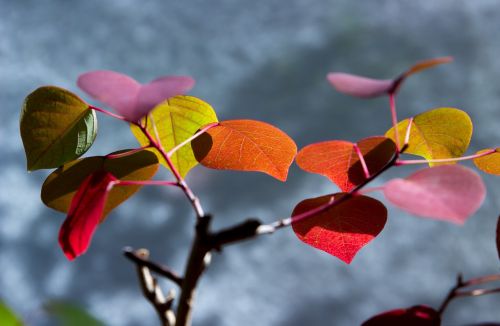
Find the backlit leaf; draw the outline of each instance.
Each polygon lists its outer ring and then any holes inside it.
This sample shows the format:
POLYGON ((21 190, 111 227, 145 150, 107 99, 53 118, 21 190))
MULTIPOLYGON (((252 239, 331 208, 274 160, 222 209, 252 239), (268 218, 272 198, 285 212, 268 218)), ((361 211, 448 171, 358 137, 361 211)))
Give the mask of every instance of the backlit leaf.
POLYGON ((181 76, 167 76, 161 77, 147 84, 142 85, 130 77, 123 74, 112 71, 104 70, 99 70, 86 73, 79 76, 77 83, 79 87, 91 96, 112 108, 130 122, 136 122, 147 114, 158 104, 164 100, 174 96, 183 94, 191 89, 194 85, 194 81, 191 77, 181 76))
MULTIPOLYGON (((312 144, 305 147, 298 152, 296 160, 299 167, 308 172, 324 175, 337 185, 342 191, 347 192, 366 180, 359 158, 354 148, 354 144, 346 141, 333 140, 312 144)), ((373 174, 377 172, 392 159, 396 150, 394 142, 388 138, 379 136, 362 139, 357 144, 362 153, 370 173, 373 174)))
POLYGON ((71 202, 67 217, 61 227, 59 234, 59 243, 64 253, 70 261, 81 255, 87 250, 93 235, 102 217, 106 201, 109 191, 109 185, 118 179, 110 173, 103 170, 98 170, 87 177, 79 187, 71 202))
POLYGON ((380 314, 373 317, 363 323, 362 326, 433 326, 438 326, 442 323, 438 312, 434 309, 427 306, 420 305, 408 308, 391 310, 380 314))
MULTIPOLYGON (((421 156, 428 160, 437 159, 455 158, 463 155, 468 148, 472 134, 473 125, 470 118, 466 112, 453 108, 438 108, 416 115, 411 126, 409 143, 405 153, 421 156)), ((399 135, 400 148, 403 144, 409 122, 409 118, 398 123, 397 128, 399 135)), ((394 140, 394 129, 392 128, 386 132, 386 136, 394 140)), ((430 166, 446 164, 455 164, 452 162, 446 163, 429 163, 430 166)))
POLYGON ((57 325, 64 326, 104 326, 104 324, 86 311, 81 307, 69 303, 56 301, 52 301, 45 305, 44 307, 46 311, 57 319, 58 323, 57 325))
MULTIPOLYGON (((318 214, 300 221, 292 223, 293 230, 299 239, 307 244, 337 257, 348 264, 350 263, 359 250, 376 237, 382 230, 386 222, 387 216, 387 211, 384 205, 380 202, 372 198, 360 195, 354 196, 318 214)), ((311 210, 328 203, 332 195, 303 200, 293 209, 292 217, 311 210)), ((339 193, 334 195, 335 200, 339 200, 346 193, 339 193)))
MULTIPOLYGON (((69 211, 71 202, 77 190, 85 179, 91 174, 97 171, 102 170, 112 173, 117 178, 121 180, 138 181, 143 181, 151 179, 157 171, 159 165, 156 155, 147 150, 145 150, 126 156, 111 159, 104 156, 88 157, 68 163, 56 170, 47 177, 42 187, 41 196, 44 204, 54 209, 65 213, 69 211)), ((110 192, 107 199, 102 216, 102 221, 106 217, 108 213, 140 189, 140 186, 128 186, 114 187, 110 192)))
POLYGON ((398 207, 415 215, 437 219, 459 224, 463 224, 481 205, 485 197, 485 186, 480 176, 471 169, 458 165, 450 165, 422 169, 414 173, 405 179, 393 179, 384 185, 384 193, 388 200, 398 207))
POLYGON ((22 322, 10 308, 1 300, 0 301, 0 321, 2 326, 22 326, 23 324, 22 322))
POLYGON ((393 80, 380 80, 344 73, 330 73, 326 76, 328 80, 335 89, 341 93, 362 98, 371 98, 386 94, 393 88, 393 80))
MULTIPOLYGON (((477 168, 487 173, 488 173, 496 175, 500 175, 500 148, 497 148, 495 152, 491 154, 477 158, 476 157, 473 161, 477 168)), ((479 154, 490 150, 491 149, 486 149, 478 152, 475 154, 479 154)))
POLYGON ((97 120, 95 114, 84 101, 72 93, 61 88, 50 86, 45 86, 39 88, 27 96, 23 105, 20 121, 20 129, 27 160, 27 170, 34 170, 46 168, 55 168, 65 163, 73 160, 84 154, 91 146, 96 136, 97 128, 97 120))
MULTIPOLYGON (((167 152, 189 138, 201 127, 209 123, 218 122, 217 117, 212 107, 207 103, 195 97, 189 96, 175 96, 157 106, 151 113, 152 119, 147 118, 147 129, 153 137, 157 140, 155 128, 159 136, 161 144, 167 152)), ((173 164, 183 177, 198 163, 194 156, 191 146, 187 144, 175 152, 171 158, 173 164)), ((150 143, 137 126, 131 125, 131 129, 134 135, 142 146, 146 146, 150 143)), ((166 166, 167 165, 163 157, 155 150, 161 163, 166 166)))
POLYGON ((405 79, 411 75, 440 64, 447 63, 452 61, 452 57, 442 57, 433 59, 421 61, 417 63, 401 74, 395 79, 383 79, 385 80, 369 78, 361 76, 338 72, 330 73, 327 75, 327 79, 336 90, 342 93, 361 98, 370 98, 395 93, 401 85, 405 79))
POLYGON ((267 123, 253 120, 227 120, 210 129, 191 143, 196 159, 205 166, 214 169, 248 171, 256 171, 263 172, 274 177, 279 180, 286 181, 289 168, 295 157, 297 150, 296 144, 289 136, 279 129, 267 123))

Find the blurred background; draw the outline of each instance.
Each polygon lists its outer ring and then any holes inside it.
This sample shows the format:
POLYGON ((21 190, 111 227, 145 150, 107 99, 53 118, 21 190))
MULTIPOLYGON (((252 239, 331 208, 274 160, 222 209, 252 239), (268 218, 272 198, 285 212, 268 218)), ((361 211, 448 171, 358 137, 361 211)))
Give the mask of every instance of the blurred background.
MULTIPOLYGON (((68 263, 57 244, 57 232, 65 216, 44 206, 38 197, 43 180, 50 171, 28 173, 19 133, 19 114, 24 97, 35 88, 46 84, 64 87, 84 96, 75 83, 78 75, 89 70, 109 69, 127 73, 143 83, 165 74, 191 75, 198 81, 191 93, 214 105, 220 119, 248 118, 266 121, 286 131, 301 147, 314 142, 333 139, 357 140, 366 136, 383 134, 391 126, 387 99, 363 101, 334 92, 324 78, 329 71, 343 71, 381 78, 391 78, 418 60, 447 55, 455 56, 455 62, 411 77, 403 88, 398 101, 400 119, 437 107, 457 107, 469 112, 476 127, 469 153, 500 144, 500 63, 498 59, 500 20, 498 1, 423 0, 419 1, 282 0, 143 1, 121 0, 56 1, 0 0, 0 102, 2 118, 0 129, 0 297, 31 325, 51 325, 41 306, 50 299, 66 300, 83 306, 108 325, 157 325, 155 312, 141 295, 133 265, 122 256, 123 246, 150 248, 153 258, 182 272, 193 231, 194 217, 182 193, 167 189, 145 189, 114 211, 97 232, 87 255, 68 263)), ((194 324, 214 326, 249 325, 356 325, 379 311, 422 303, 437 306, 454 282, 459 271, 467 278, 500 272, 494 241, 496 219, 500 210, 500 186, 498 177, 484 175, 488 191, 486 203, 463 227, 410 216, 388 205, 390 217, 382 234, 360 252, 350 265, 300 242, 290 229, 231 247, 218 254, 200 284, 194 312, 194 324)), ((285 184, 263 174, 208 170, 200 165, 189 174, 188 181, 208 211, 215 215, 215 228, 231 225, 252 216, 267 222, 289 215, 298 201, 338 190, 326 178, 302 172, 294 165, 285 184)), ((454 301, 444 316, 445 326, 500 320, 500 295, 454 301)), ((88 155, 101 155, 137 144, 126 125, 99 114, 99 135, 88 155)), ((375 185, 391 177, 409 174, 411 167, 384 174, 375 185)))

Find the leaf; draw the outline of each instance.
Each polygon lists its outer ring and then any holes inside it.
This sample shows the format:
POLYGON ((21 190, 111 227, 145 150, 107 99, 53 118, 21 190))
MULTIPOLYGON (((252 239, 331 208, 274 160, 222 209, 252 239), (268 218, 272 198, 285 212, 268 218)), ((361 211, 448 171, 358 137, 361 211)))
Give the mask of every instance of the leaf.
MULTIPOLYGON (((415 116, 411 126, 409 143, 405 153, 417 155, 429 160, 461 157, 468 148, 472 134, 473 125, 470 118, 466 112, 453 108, 438 108, 415 116)), ((400 147, 402 147, 409 121, 409 118, 398 123, 397 128, 399 135, 400 147)), ((393 127, 385 135, 395 141, 393 127)), ((430 166, 446 164, 454 164, 454 162, 449 162, 445 163, 429 163, 430 166)))
POLYGON ((191 89, 194 85, 194 81, 191 77, 181 76, 163 76, 147 84, 142 85, 130 77, 123 74, 112 71, 104 70, 98 70, 85 73, 79 76, 77 83, 79 87, 92 97, 112 108, 130 122, 136 122, 146 115, 158 104, 164 100, 174 96, 183 94, 191 89))
POLYGON ((388 311, 375 316, 364 322, 361 326, 434 326, 438 326, 442 323, 438 312, 434 309, 430 307, 422 305, 418 305, 409 308, 399 309, 388 311))
MULTIPOLYGON (((473 160, 477 168, 487 173, 496 175, 500 175, 500 148, 496 148, 496 152, 488 155, 477 158, 473 160)), ((487 149, 476 152, 476 154, 480 154, 484 152, 490 151, 492 149, 487 149)))
MULTIPOLYGON (((112 173, 117 179, 133 181, 143 181, 151 179, 155 174, 159 166, 157 158, 151 151, 145 150, 133 154, 113 159, 102 156, 89 157, 68 163, 56 170, 47 177, 42 187, 41 198, 45 205, 59 211, 66 213, 69 211, 71 202, 77 190, 85 179, 91 174, 96 172, 102 170, 112 173)), ((115 187, 110 192, 103 211, 101 223, 109 213, 109 212, 131 196, 141 188, 141 186, 131 186, 115 187)))
MULTIPOLYGON (((333 140, 312 144, 305 147, 298 152, 296 160, 299 167, 308 172, 324 175, 337 185, 343 192, 348 192, 366 180, 359 157, 354 148, 354 144, 346 141, 333 140)), ((396 150, 395 144, 391 139, 380 136, 376 136, 363 139, 357 143, 362 153, 370 173, 373 174, 377 172, 387 164, 395 154, 396 150)))
POLYGON ((22 321, 18 318, 14 312, 1 300, 0 301, 0 319, 2 326, 19 326, 23 325, 22 321))
POLYGON ((93 235, 102 217, 107 197, 110 189, 109 185, 118 179, 107 171, 99 170, 89 175, 83 182, 78 189, 71 202, 67 217, 60 229, 59 236, 59 243, 64 253, 70 261, 81 255, 87 250, 93 235))
POLYGON ((380 80, 344 73, 329 73, 326 78, 334 88, 341 93, 362 98, 371 98, 380 96, 388 93, 393 87, 393 80, 380 80))
POLYGON ((73 304, 65 303, 66 302, 51 301, 44 306, 45 310, 51 315, 57 318, 58 322, 58 325, 65 326, 104 326, 104 323, 95 318, 82 308, 73 304))
MULTIPOLYGON (((383 229, 387 219, 387 211, 384 205, 379 201, 369 197, 358 195, 347 199, 342 199, 343 201, 314 216, 292 223, 293 230, 299 239, 309 245, 326 252, 336 257, 349 264, 360 249, 377 236, 383 229)), ((332 195, 303 200, 297 205, 293 211, 292 216, 296 216, 326 204, 329 202, 332 195)), ((346 193, 338 193, 333 195, 335 200, 339 201, 346 193)))
POLYGON ((327 79, 335 89, 341 93, 362 98, 371 98, 389 94, 390 93, 396 93, 398 89, 406 78, 411 75, 440 64, 451 62, 453 59, 450 57, 440 57, 442 58, 437 58, 418 62, 396 78, 392 79, 385 79, 385 80, 369 78, 361 76, 338 72, 330 73, 327 75, 327 79))
POLYGON ((293 161, 297 151, 296 145, 290 137, 278 128, 263 122, 252 120, 227 120, 210 129, 192 142, 192 146, 196 159, 204 166, 215 169, 263 172, 281 181, 286 181, 289 167, 293 161))
POLYGON ((21 135, 27 159, 27 170, 34 170, 48 168, 55 168, 84 154, 91 146, 96 136, 97 128, 97 120, 95 114, 84 101, 72 93, 64 89, 52 86, 45 86, 39 88, 27 96, 23 105, 20 121, 21 135))
MULTIPOLYGON (((157 106, 151 113, 152 119, 147 118, 147 129, 157 142, 155 128, 158 134, 160 142, 167 152, 192 136, 199 129, 204 125, 218 121, 216 114, 212 107, 207 103, 195 97, 189 96, 175 96, 157 106)), ((171 158, 173 164, 177 169, 183 178, 190 170, 198 164, 191 147, 188 143, 175 152, 171 158)), ((131 129, 134 135, 138 140, 141 146, 145 146, 149 144, 149 140, 145 137, 138 126, 131 125, 131 129)), ((166 162, 160 153, 155 150, 160 162, 167 167, 168 167, 166 162)))
POLYGON ((463 224, 481 205, 485 197, 485 186, 480 176, 471 169, 458 165, 449 165, 422 169, 414 173, 405 179, 393 179, 383 186, 385 197, 395 205, 402 209, 418 216, 427 217, 459 224, 463 224))

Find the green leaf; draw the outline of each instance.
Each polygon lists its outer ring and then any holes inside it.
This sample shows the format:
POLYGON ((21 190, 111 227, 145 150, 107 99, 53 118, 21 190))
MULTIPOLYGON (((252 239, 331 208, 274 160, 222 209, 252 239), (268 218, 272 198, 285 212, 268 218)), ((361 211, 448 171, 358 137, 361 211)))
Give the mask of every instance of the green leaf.
POLYGON ((58 325, 63 326, 104 326, 104 323, 100 321, 82 308, 76 305, 63 302, 59 302, 53 301, 45 304, 45 310, 51 315, 58 321, 58 325))
POLYGON ((22 321, 18 318, 10 308, 1 300, 0 301, 0 321, 2 326, 18 326, 23 325, 22 321))
MULTIPOLYGON (((41 197, 45 205, 56 210, 67 213, 73 197, 81 184, 87 176, 96 171, 102 169, 111 173, 120 180, 139 181, 143 181, 151 179, 155 174, 159 166, 158 158, 151 150, 143 150, 139 152, 117 158, 109 158, 102 156, 89 157, 73 161, 62 166, 49 175, 42 186, 41 197)), ((115 208, 139 190, 141 186, 132 185, 115 187, 109 193, 105 206, 101 222, 103 221, 109 212, 115 208)))
POLYGON ((33 170, 58 167, 65 163, 73 160, 84 154, 91 146, 96 136, 97 128, 97 119, 94 111, 89 108, 88 104, 72 93, 64 89, 52 86, 45 86, 39 88, 27 96, 23 105, 20 122, 21 135, 27 158, 27 170, 33 170))
MULTIPOLYGON (((210 123, 217 122, 217 117, 215 112, 209 104, 195 97, 189 96, 175 96, 159 104, 151 113, 152 119, 147 118, 147 130, 151 133, 157 142, 158 140, 155 134, 159 134, 159 140, 161 144, 167 152, 193 135, 201 127, 210 123)), ((178 170, 182 177, 186 176, 190 169, 198 164, 191 147, 187 144, 175 152, 171 158, 173 164, 178 170)), ((137 126, 131 125, 131 130, 142 146, 146 146, 150 143, 137 126)), ((168 167, 162 156, 155 150, 162 164, 168 167)))
MULTIPOLYGON (((453 108, 438 108, 415 116, 410 131, 409 145, 404 153, 417 155, 429 160, 461 157, 468 148, 472 134, 473 125, 470 118, 467 113, 461 110, 453 108)), ((398 123, 397 128, 399 136, 399 148, 403 145, 409 121, 409 118, 398 123)), ((394 129, 392 128, 384 134, 395 141, 394 129)), ((454 164, 454 162, 449 162, 445 163, 429 163, 430 166, 442 164, 454 164)))

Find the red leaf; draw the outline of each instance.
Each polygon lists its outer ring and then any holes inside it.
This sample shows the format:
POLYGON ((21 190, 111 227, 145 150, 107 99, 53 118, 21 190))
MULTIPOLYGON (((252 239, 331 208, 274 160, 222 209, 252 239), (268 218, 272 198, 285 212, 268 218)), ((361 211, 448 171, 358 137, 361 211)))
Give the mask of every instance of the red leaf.
MULTIPOLYGON (((346 141, 332 140, 309 145, 300 150, 297 156, 296 160, 299 167, 306 171, 326 176, 339 187, 342 191, 347 192, 366 180, 359 158, 354 148, 354 144, 346 141)), ((392 159, 396 151, 395 143, 388 138, 379 136, 362 139, 357 144, 363 155, 369 171, 372 175, 377 172, 392 159)))
POLYGON ((297 152, 297 148, 293 140, 286 133, 271 125, 263 122, 251 120, 229 120, 222 122, 192 141, 192 147, 196 158, 200 163, 209 168, 227 170, 254 171, 264 172, 282 181, 286 181, 289 168, 297 152))
MULTIPOLYGON (((369 197, 359 195, 346 199, 318 214, 308 218, 292 223, 293 230, 299 239, 305 243, 339 258, 349 264, 360 249, 377 236, 382 230, 386 222, 387 216, 387 211, 384 205, 379 201, 369 197)), ((297 205, 293 211, 292 216, 296 216, 328 203, 332 195, 303 200, 297 205)), ((346 193, 338 193, 333 195, 336 201, 340 200, 346 193)))
POLYGON ((106 171, 100 170, 89 175, 82 183, 74 196, 66 219, 61 227, 59 234, 59 243, 68 259, 72 260, 85 252, 88 248, 92 237, 102 216, 108 193, 110 183, 117 180, 112 174, 106 171))
POLYGON ((361 326, 438 326, 442 323, 438 312, 432 308, 422 305, 413 307, 388 311, 375 316, 364 322, 361 326))
POLYGON ((485 197, 485 187, 481 178, 477 173, 470 169, 459 165, 445 165, 419 170, 405 179, 393 179, 384 185, 384 193, 387 199, 400 208, 418 216, 433 218, 459 224, 463 224, 481 205, 485 197))

